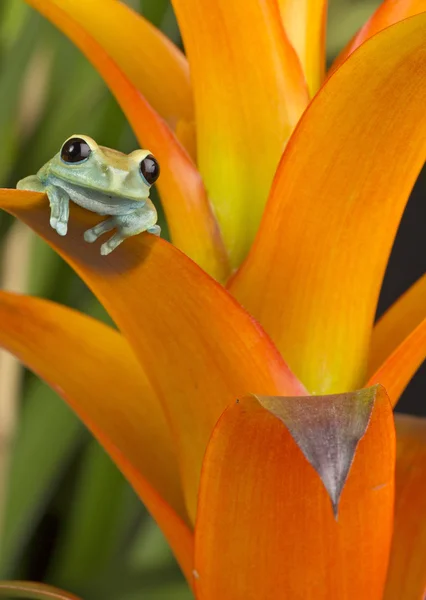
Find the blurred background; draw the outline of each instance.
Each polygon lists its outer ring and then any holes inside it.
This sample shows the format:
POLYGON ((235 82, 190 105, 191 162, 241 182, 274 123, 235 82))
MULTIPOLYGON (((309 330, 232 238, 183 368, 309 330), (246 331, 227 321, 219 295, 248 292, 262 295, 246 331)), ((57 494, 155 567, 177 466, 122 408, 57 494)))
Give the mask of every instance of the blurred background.
MULTIPOLYGON (((48 387, 3 352, 0 356, 0 474, 0 579, 12 578, 42 580, 74 592, 89 600, 190 599, 190 594, 161 534, 116 468, 67 407, 48 387)), ((72 44, 21 0, 0 0, 0 187, 14 187, 21 177, 34 173, 57 152, 63 141, 73 133, 86 133, 104 145, 129 153, 139 145, 116 103, 95 71, 72 44)), ((108 317, 87 288, 59 257, 22 225, 0 211, 0 279, 2 288, 42 296, 83 311, 108 322, 108 317)), ((426 178, 423 174, 418 182, 403 219, 383 287, 379 307, 379 315, 425 271, 426 251, 423 226, 426 220, 425 188, 426 178)), ((332 59, 379 4, 379 0, 330 0, 328 31, 328 61, 332 59)), ((177 43, 181 43, 175 19, 168 0, 127 0, 128 4, 142 13, 177 43)), ((424 368, 411 383, 398 407, 403 412, 426 414, 426 373, 424 368)))

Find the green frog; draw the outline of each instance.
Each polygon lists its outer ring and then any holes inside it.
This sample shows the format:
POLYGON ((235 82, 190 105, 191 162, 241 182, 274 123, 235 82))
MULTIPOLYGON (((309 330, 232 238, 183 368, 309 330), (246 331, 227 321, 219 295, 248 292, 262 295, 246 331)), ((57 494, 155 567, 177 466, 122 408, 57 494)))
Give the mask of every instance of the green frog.
POLYGON ((148 150, 136 150, 128 155, 106 147, 100 146, 90 137, 78 134, 67 139, 58 153, 40 169, 36 175, 29 176, 19 181, 16 188, 20 189, 46 193, 49 200, 51 213, 50 224, 60 236, 67 235, 70 200, 84 208, 101 215, 110 216, 84 233, 85 242, 93 243, 102 235, 115 229, 117 231, 100 248, 101 255, 108 255, 127 238, 145 231, 158 236, 161 231, 157 223, 157 212, 149 197, 150 187, 159 178, 160 170, 157 160, 148 150))

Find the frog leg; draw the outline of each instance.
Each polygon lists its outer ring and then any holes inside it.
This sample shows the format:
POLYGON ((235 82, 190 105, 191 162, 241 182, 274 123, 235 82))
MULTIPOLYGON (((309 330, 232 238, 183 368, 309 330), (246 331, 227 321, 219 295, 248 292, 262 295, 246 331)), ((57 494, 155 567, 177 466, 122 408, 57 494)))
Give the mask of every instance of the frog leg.
POLYGON ((69 197, 67 193, 59 187, 52 185, 45 186, 45 191, 48 197, 51 209, 50 224, 52 228, 56 230, 59 235, 65 236, 67 232, 68 221, 69 217, 69 197))
POLYGON ((69 198, 66 192, 57 186, 43 184, 35 174, 24 178, 17 183, 17 189, 46 193, 48 197, 51 209, 50 224, 52 228, 56 230, 58 234, 62 236, 66 235, 69 216, 69 198))
POLYGON ((116 227, 115 217, 111 217, 106 219, 90 229, 86 230, 84 234, 84 238, 86 242, 92 243, 96 241, 101 235, 110 231, 116 227))
POLYGON ((32 175, 26 177, 17 182, 16 188, 20 190, 25 190, 44 193, 45 191, 45 186, 36 175, 32 175))
POLYGON ((114 216, 106 221, 112 221, 117 231, 114 235, 101 246, 101 255, 108 255, 122 243, 127 238, 138 234, 144 231, 147 231, 156 235, 160 234, 160 227, 156 224, 157 218, 157 214, 151 202, 147 201, 141 208, 125 215, 114 216))

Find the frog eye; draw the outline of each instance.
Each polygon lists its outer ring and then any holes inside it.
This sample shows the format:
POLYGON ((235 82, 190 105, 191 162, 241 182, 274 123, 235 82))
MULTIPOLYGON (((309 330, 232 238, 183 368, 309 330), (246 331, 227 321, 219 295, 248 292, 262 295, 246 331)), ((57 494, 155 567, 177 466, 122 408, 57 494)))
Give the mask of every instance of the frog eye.
POLYGON ((61 158, 64 162, 69 163, 78 163, 84 161, 89 157, 91 153, 91 149, 87 142, 83 139, 76 137, 70 139, 65 142, 61 150, 61 158))
POLYGON ((160 169, 159 165, 157 161, 153 155, 148 155, 141 161, 140 166, 140 170, 143 177, 148 184, 151 185, 157 180, 160 174, 160 169))

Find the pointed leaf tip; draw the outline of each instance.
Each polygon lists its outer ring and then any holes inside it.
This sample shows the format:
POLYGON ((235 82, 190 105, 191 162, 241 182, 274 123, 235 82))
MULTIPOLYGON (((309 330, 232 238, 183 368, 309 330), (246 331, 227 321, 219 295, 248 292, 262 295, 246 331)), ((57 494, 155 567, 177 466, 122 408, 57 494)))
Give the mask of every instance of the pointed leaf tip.
POLYGON ((333 395, 301 397, 280 397, 256 396, 261 405, 283 422, 307 460, 319 475, 329 495, 336 520, 338 516, 339 501, 351 468, 359 441, 364 435, 369 423, 378 386, 353 392, 333 395))
POLYGON ((324 437, 330 433, 324 425, 328 418, 334 424, 339 416, 341 427, 360 437, 360 425, 353 426, 353 422, 369 423, 360 440, 339 503, 339 518, 337 523, 330 508, 329 493, 296 442, 288 426, 270 410, 275 405, 265 408, 268 398, 244 397, 228 406, 214 429, 205 455, 201 479, 195 536, 194 568, 199 576, 194 582, 197 600, 215 600, 222 598, 241 600, 275 598, 278 590, 282 598, 313 598, 323 600, 334 598, 366 598, 380 600, 383 596, 392 531, 394 500, 395 437, 392 409, 384 388, 378 387, 342 397, 340 405, 331 398, 293 398, 287 402, 301 405, 312 400, 300 414, 293 415, 287 410, 282 410, 285 421, 290 423, 294 433, 296 424, 313 429, 314 436, 324 437), (356 408, 354 417, 350 399, 356 408), (350 411, 345 419, 344 410, 350 411))

